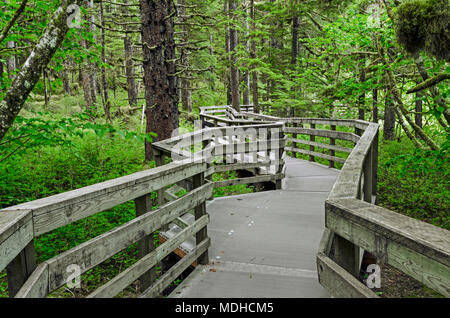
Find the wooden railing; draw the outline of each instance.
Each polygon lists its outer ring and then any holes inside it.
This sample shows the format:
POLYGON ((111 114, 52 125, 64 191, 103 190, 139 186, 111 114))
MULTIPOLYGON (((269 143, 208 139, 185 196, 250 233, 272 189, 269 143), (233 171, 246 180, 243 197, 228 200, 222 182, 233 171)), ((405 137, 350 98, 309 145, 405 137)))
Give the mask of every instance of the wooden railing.
POLYGON ((140 297, 156 297, 191 264, 208 264, 207 250, 211 243, 206 233, 210 217, 206 214, 205 201, 213 196, 214 187, 265 182, 273 182, 279 188, 284 175, 284 162, 283 157, 285 141, 282 123, 271 123, 264 125, 205 129, 159 142, 153 144, 157 168, 149 170, 53 196, 0 210, 0 271, 7 268, 8 289, 10 297, 44 297, 68 283, 71 272, 67 270, 76 266, 82 274, 138 241, 140 259, 93 292, 87 297, 113 297, 135 281, 140 278, 141 292, 140 297), (136 218, 37 265, 33 238, 131 200, 135 200, 136 218), (211 177, 215 173, 245 169, 254 171, 254 176, 213 182, 211 177), (182 258, 160 277, 156 278, 156 265, 173 252, 182 258), (157 192, 158 209, 152 211, 151 192, 157 192), (161 245, 155 247, 154 234, 158 231, 161 245), (169 222, 179 227, 179 231, 175 232, 169 230, 169 222), (182 189, 189 191, 179 198, 175 193, 182 189), (187 222, 185 216, 190 213, 194 214, 192 222, 187 222))
POLYGON ((186 163, 180 164, 175 162, 166 165, 65 193, 7 208, 0 211, 0 271, 7 267, 8 288, 10 297, 44 297, 67 283, 70 275, 68 268, 76 267, 81 274, 94 267, 136 242, 139 242, 140 260, 92 293, 89 297, 113 297, 140 277, 144 284, 141 297, 151 297, 159 294, 178 276, 189 266, 196 261, 202 264, 208 263, 207 249, 211 243, 205 232, 210 217, 206 214, 205 201, 212 195, 213 184, 205 180, 206 163, 186 163), (133 199, 136 207, 136 218, 73 248, 36 266, 33 238, 76 221, 106 210, 133 199), (156 210, 152 210, 151 193, 189 178, 193 178, 193 190, 171 202, 159 206, 156 210), (154 243, 153 234, 192 209, 195 209, 195 222, 184 229, 179 234, 156 247, 154 243), (156 280, 155 273, 157 264, 185 241, 192 235, 196 236, 196 246, 190 253, 156 280))
POLYGON ((375 205, 377 201, 378 124, 357 120, 316 119, 310 118, 291 118, 283 119, 265 115, 241 112, 242 118, 246 119, 270 121, 283 121, 286 127, 284 131, 288 135, 286 151, 308 155, 310 161, 315 161, 316 157, 328 160, 330 167, 335 167, 335 162, 344 163, 325 205, 326 228, 322 238, 317 256, 317 262, 319 281, 334 297, 379 297, 359 280, 362 250, 376 257, 379 264, 389 264, 446 297, 450 297, 450 231, 403 215, 375 205), (336 139, 354 143, 353 147, 336 145, 336 139), (315 142, 316 138, 329 138, 329 144, 315 142), (336 131, 337 127, 353 128, 355 133, 347 131, 336 131), (310 149, 299 149, 295 144, 308 145, 310 149), (318 152, 314 148, 327 149, 328 153, 318 152), (298 138, 299 135, 309 137, 308 140, 298 138), (335 152, 340 152, 344 156, 336 157, 335 152), (345 159, 344 154, 349 154, 345 159))
POLYGON ((319 281, 335 297, 378 297, 358 279, 362 249, 376 257, 380 263, 390 264, 445 296, 450 297, 450 232, 434 226, 374 205, 376 201, 378 146, 378 124, 355 120, 304 118, 281 118, 244 111, 238 113, 229 106, 202 107, 200 115, 204 129, 153 144, 157 168, 42 199, 0 210, 0 270, 7 268, 9 296, 24 297, 43 297, 67 283, 68 277, 67 266, 78 265, 82 274, 135 242, 139 242, 140 260, 94 291, 89 297, 113 297, 139 277, 144 288, 140 297, 156 297, 191 264, 208 262, 207 252, 210 242, 207 233, 208 216, 205 209, 205 201, 210 198, 214 187, 271 181, 280 189, 285 169, 284 157, 286 153, 306 155, 310 161, 327 160, 330 168, 336 167, 336 163, 343 165, 325 204, 326 227, 319 248, 317 259, 319 281), (33 238, 131 200, 135 200, 136 218, 36 266, 33 238), (176 252, 192 235, 194 243, 181 254, 182 258, 156 281, 155 265, 172 252, 176 252), (212 182, 212 174, 234 170, 248 170, 255 174, 249 177, 212 182), (150 193, 157 191, 158 209, 152 211, 150 193), (171 221, 180 229, 168 236, 167 226, 171 221), (154 246, 153 233, 159 230, 162 245, 154 246), (189 192, 180 198, 174 194, 182 187, 189 192), (181 217, 192 212, 194 220, 190 223, 181 217))
POLYGON ((299 154, 307 155, 309 161, 315 161, 319 158, 327 160, 329 168, 334 168, 337 163, 343 164, 337 179, 325 203, 326 219, 326 226, 317 256, 319 282, 335 297, 379 297, 359 280, 362 251, 372 254, 380 264, 389 264, 445 296, 450 297, 450 231, 429 224, 377 206, 377 200, 378 124, 357 120, 320 119, 312 118, 282 118, 242 111, 238 114, 241 120, 268 122, 273 121, 286 123, 284 131, 287 137, 285 150, 295 156, 299 154), (328 139, 330 143, 317 142, 317 139, 328 139), (336 145, 338 140, 347 145, 336 145), (340 132, 338 127, 344 127, 340 132), (341 156, 336 156, 337 151, 341 156))
POLYGON ((157 164, 163 164, 167 158, 174 158, 178 160, 193 160, 208 161, 208 169, 205 176, 211 179, 211 174, 231 171, 246 170, 252 172, 253 176, 213 182, 215 188, 243 184, 251 184, 265 182, 274 182, 277 189, 281 188, 281 181, 284 177, 285 162, 283 158, 286 141, 283 123, 273 123, 265 124, 260 121, 258 125, 235 126, 231 127, 227 126, 204 129, 158 142, 153 144, 157 164))

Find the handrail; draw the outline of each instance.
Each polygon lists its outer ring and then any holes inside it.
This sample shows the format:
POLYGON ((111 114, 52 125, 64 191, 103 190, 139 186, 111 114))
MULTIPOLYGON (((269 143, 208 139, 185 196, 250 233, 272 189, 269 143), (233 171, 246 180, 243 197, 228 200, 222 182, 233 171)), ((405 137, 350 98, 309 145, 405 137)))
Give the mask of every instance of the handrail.
POLYGON ((382 263, 390 264, 405 273, 445 296, 450 298, 450 231, 432 225, 377 206, 376 201, 378 149, 378 124, 357 120, 348 120, 313 118, 283 118, 247 112, 240 112, 240 118, 269 121, 283 121, 286 127, 284 131, 288 135, 287 142, 294 144, 285 148, 289 152, 309 155, 309 161, 315 161, 315 157, 327 159, 331 168, 335 163, 340 161, 343 165, 325 203, 326 228, 319 246, 317 262, 319 281, 335 297, 379 297, 359 280, 360 262, 360 249, 372 254, 382 263), (337 139, 343 139, 355 143, 352 149, 335 145, 337 139), (336 131, 337 126, 354 128, 356 134, 336 131), (319 143, 315 141, 315 137, 330 138, 330 144, 319 143), (314 151, 316 147, 329 149, 329 155, 314 151), (349 153, 347 158, 335 157, 335 151, 349 153), (310 150, 296 148, 296 144, 310 145, 310 150), (317 129, 315 125, 328 125, 330 130, 317 129), (307 134, 309 140, 300 139, 296 137, 307 134), (303 125, 311 125, 304 129, 303 125))
MULTIPOLYGON (((203 123, 201 130, 153 143, 157 168, 0 210, 0 270, 7 268, 8 287, 11 297, 43 297, 64 284, 68 278, 67 266, 76 264, 82 273, 99 264, 121 250, 138 241, 142 259, 92 293, 89 297, 113 297, 139 277, 144 282, 141 297, 154 297, 161 293, 171 281, 193 263, 205 264, 208 260, 207 253, 210 244, 206 227, 209 221, 204 202, 211 197, 214 187, 271 181, 280 189, 286 166, 284 160, 285 153, 308 155, 311 162, 319 158, 328 160, 329 167, 334 168, 336 163, 343 164, 325 203, 325 228, 317 255, 318 280, 335 297, 378 297, 358 279, 360 264, 360 249, 375 256, 380 263, 390 264, 445 296, 450 297, 450 231, 445 230, 377 206, 376 201, 378 146, 378 124, 357 120, 344 120, 320 118, 282 118, 244 111, 238 112, 229 106, 201 107, 200 117, 203 123), (37 236, 131 200, 136 204, 136 218, 36 266, 33 239, 37 236), (156 281, 155 265, 194 234, 196 238, 194 246, 184 252, 182 259, 156 281), (244 169, 252 170, 255 176, 212 182, 211 174, 244 169), (173 236, 163 236, 170 221, 180 226, 181 231, 173 236), (172 186, 182 186, 190 192, 179 198, 167 189, 172 186), (153 233, 159 229, 164 240, 159 247, 153 246, 153 233), (158 209, 152 211, 149 193, 157 191, 158 209), (179 218, 184 214, 193 212, 195 220, 190 224, 179 218), (166 159, 176 155, 178 159, 166 165, 166 159), (225 159, 225 165, 215 164, 219 158, 225 159), (329 145, 315 138, 329 139, 329 145), (342 145, 337 145, 335 140, 343 140, 342 145), (316 149, 329 149, 327 154, 316 149), (300 147, 307 145, 309 150, 300 147)), ((241 109, 251 110, 250 105, 241 109)))
MULTIPOLYGON (((197 237, 196 247, 189 255, 167 271, 165 275, 172 275, 192 264, 191 259, 201 264, 208 263, 207 250, 210 244, 205 229, 210 220, 206 214, 205 201, 212 196, 213 184, 204 180, 207 167, 205 163, 184 163, 174 162, 166 165, 68 192, 10 207, 0 210, 0 271, 7 267, 8 289, 11 297, 43 297, 67 283, 71 273, 67 270, 75 266, 80 274, 101 263, 139 240, 140 255, 146 255, 118 276, 122 282, 111 289, 108 282, 107 296, 114 296, 140 276, 146 283, 142 286, 148 289, 142 295, 154 295, 172 283, 163 277, 155 281, 156 263, 160 261, 193 234, 197 237), (33 239, 42 234, 134 199, 136 207, 136 218, 75 247, 36 266, 33 239), (158 230, 165 231, 167 224, 193 209, 195 210, 195 222, 187 226, 179 236, 171 238, 159 247, 153 246, 153 233, 158 230), (172 202, 166 203, 158 196, 159 206, 157 210, 152 210, 150 193, 190 178, 193 180, 193 190, 172 202)), ((100 287, 100 291, 96 292, 100 297, 105 287, 100 287)))

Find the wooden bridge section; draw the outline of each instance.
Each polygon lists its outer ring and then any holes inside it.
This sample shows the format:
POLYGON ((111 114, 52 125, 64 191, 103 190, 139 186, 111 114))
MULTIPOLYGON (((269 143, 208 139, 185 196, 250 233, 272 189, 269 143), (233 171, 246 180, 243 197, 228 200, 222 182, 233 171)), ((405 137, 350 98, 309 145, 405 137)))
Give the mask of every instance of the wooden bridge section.
POLYGON ((139 297, 157 297, 182 273, 191 266, 197 267, 180 286, 172 292, 171 297, 357 297, 377 297, 374 293, 358 279, 362 251, 374 255, 380 263, 388 263, 447 297, 450 297, 450 232, 376 206, 378 139, 378 125, 358 120, 299 118, 281 118, 253 113, 251 104, 237 112, 229 106, 214 106, 201 109, 202 130, 154 143, 157 168, 0 210, 0 270, 6 269, 10 297, 43 297, 68 283, 74 267, 82 274, 138 241, 139 260, 91 293, 88 297, 114 297, 139 278, 140 284, 139 297), (135 201, 136 218, 42 263, 36 264, 33 240, 37 236, 111 208, 128 201, 135 201), (273 183, 275 190, 223 198, 212 199, 213 189, 230 185, 273 183), (172 252, 180 256, 178 262, 160 274, 156 267, 172 252), (229 171, 239 171, 237 179, 216 181, 216 175, 229 171), (297 159, 299 153, 307 160, 297 159))

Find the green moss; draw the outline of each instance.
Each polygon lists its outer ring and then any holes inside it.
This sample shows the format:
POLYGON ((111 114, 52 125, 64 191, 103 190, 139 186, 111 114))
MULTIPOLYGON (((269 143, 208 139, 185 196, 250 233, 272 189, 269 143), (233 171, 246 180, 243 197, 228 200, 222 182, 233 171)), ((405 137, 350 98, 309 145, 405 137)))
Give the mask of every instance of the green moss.
POLYGON ((398 7, 395 15, 396 31, 398 42, 404 46, 407 52, 414 54, 423 51, 430 55, 440 59, 450 60, 450 45, 449 22, 449 9, 448 0, 410 0, 403 3, 398 7))

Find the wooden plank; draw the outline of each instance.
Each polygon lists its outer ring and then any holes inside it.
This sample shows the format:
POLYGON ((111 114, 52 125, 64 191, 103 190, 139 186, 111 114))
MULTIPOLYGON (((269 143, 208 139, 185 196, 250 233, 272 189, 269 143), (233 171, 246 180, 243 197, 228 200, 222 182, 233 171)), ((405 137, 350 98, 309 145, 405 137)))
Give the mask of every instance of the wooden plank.
POLYGON ((49 292, 48 284, 49 280, 48 262, 40 263, 25 283, 16 295, 15 298, 43 298, 47 296, 49 292))
POLYGON ((440 293, 446 296, 450 296, 450 231, 419 221, 389 210, 355 199, 342 199, 338 200, 326 200, 326 227, 372 254, 382 261, 388 263, 440 293))
MULTIPOLYGON (((147 213, 151 212, 152 208, 152 202, 151 195, 148 194, 138 198, 135 201, 136 217, 139 217, 147 213)), ((140 259, 155 249, 155 245, 153 237, 154 233, 150 233, 148 236, 144 237, 138 241, 138 258, 140 259)), ((147 289, 156 279, 156 267, 152 267, 145 273, 139 278, 140 282, 139 287, 141 291, 147 289)))
POLYGON ((332 244, 334 237, 334 233, 328 229, 326 228, 325 228, 319 245, 319 249, 318 251, 319 253, 323 253, 324 255, 329 256, 330 251, 332 246, 332 244))
POLYGON ((168 271, 156 282, 139 297, 142 298, 150 298, 155 297, 161 294, 163 290, 188 268, 198 257, 206 252, 210 245, 210 240, 211 239, 207 238, 198 245, 188 254, 178 262, 168 271))
POLYGON ((194 223, 187 228, 183 230, 176 235, 159 246, 152 252, 141 259, 136 263, 132 265, 105 284, 100 287, 88 296, 88 298, 106 298, 113 297, 116 295, 133 282, 150 268, 154 266, 162 260, 187 239, 195 234, 209 223, 209 215, 204 215, 194 223))
POLYGON ((342 268, 328 257, 322 253, 317 253, 317 267, 319 279, 319 283, 330 292, 331 295, 338 298, 379 298, 376 294, 345 270, 342 268))
POLYGON ((82 273, 97 265, 135 242, 147 236, 165 224, 169 223, 187 211, 194 208, 211 196, 213 184, 207 184, 197 189, 174 201, 170 202, 156 210, 145 214, 130 221, 65 252, 47 261, 49 263, 50 279, 49 288, 51 292, 65 283, 68 275, 66 271, 67 266, 71 264, 75 264, 79 265, 82 273))
POLYGON ((356 143, 361 138, 355 134, 348 132, 335 131, 331 130, 319 129, 310 128, 292 127, 286 127, 285 130, 286 133, 294 133, 313 136, 332 138, 351 141, 356 143))
POLYGON ((286 138, 282 139, 277 139, 265 140, 250 142, 233 143, 223 144, 215 146, 212 150, 212 156, 219 156, 244 153, 253 152, 267 151, 279 149, 284 147, 286 142, 286 138))
POLYGON ((36 267, 36 255, 34 246, 34 242, 32 239, 15 258, 10 262, 6 268, 8 284, 8 290, 10 298, 14 297, 21 288, 26 281, 30 276, 36 267))
MULTIPOLYGON (((194 212, 195 220, 199 220, 206 215, 206 202, 202 202, 201 204, 196 207, 195 206, 194 212)), ((207 229, 206 224, 204 227, 199 230, 196 234, 196 244, 199 245, 203 240, 207 238, 207 229)), ((194 188, 196 188, 200 187, 205 184, 205 178, 203 174, 202 173, 193 177, 193 182, 194 188)), ((205 253, 200 256, 196 261, 200 264, 207 264, 209 261, 208 253, 206 250, 205 253)))
POLYGON ((318 152, 302 149, 301 148, 285 147, 285 150, 304 154, 309 155, 311 155, 315 157, 319 157, 324 159, 331 160, 337 162, 345 163, 346 159, 345 158, 335 157, 325 154, 318 152))
POLYGON ((0 271, 4 269, 33 239, 33 235, 32 214, 30 210, 24 210, 10 211, 0 210, 0 227, 1 231, 0 238, 0 271))
POLYGON ((260 182, 275 181, 279 179, 283 179, 284 175, 280 173, 278 174, 257 176, 244 178, 240 178, 229 180, 218 181, 214 182, 214 188, 217 188, 227 186, 245 184, 259 183, 260 182))
POLYGON ((370 123, 361 138, 356 144, 353 150, 347 158, 328 197, 329 199, 346 198, 356 198, 360 192, 361 177, 364 161, 369 152, 370 148, 377 136, 379 124, 370 123))
POLYGON ((22 204, 8 209, 27 208, 33 210, 34 235, 37 236, 57 228, 68 224, 134 199, 166 186, 187 178, 200 172, 206 170, 206 164, 200 163, 190 163, 183 165, 176 163, 171 163, 164 166, 145 171, 75 190, 45 198, 22 204))
POLYGON ((353 148, 351 148, 343 147, 331 144, 325 144, 317 142, 313 142, 311 141, 293 138, 288 138, 287 141, 289 142, 298 143, 306 145, 312 145, 319 148, 333 150, 341 152, 350 153, 352 152, 353 148))

